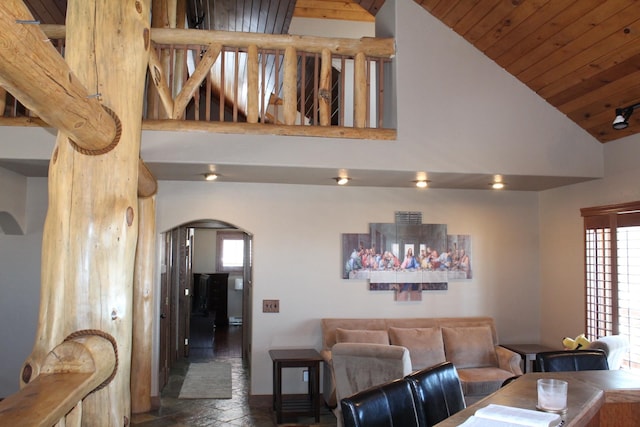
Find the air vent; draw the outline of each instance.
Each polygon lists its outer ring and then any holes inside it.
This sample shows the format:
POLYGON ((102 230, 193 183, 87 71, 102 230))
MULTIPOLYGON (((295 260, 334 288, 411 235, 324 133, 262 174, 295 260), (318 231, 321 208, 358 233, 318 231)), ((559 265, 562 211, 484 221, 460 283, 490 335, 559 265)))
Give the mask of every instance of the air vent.
POLYGON ((402 211, 395 213, 395 223, 405 225, 418 225, 422 224, 422 212, 414 212, 402 211))

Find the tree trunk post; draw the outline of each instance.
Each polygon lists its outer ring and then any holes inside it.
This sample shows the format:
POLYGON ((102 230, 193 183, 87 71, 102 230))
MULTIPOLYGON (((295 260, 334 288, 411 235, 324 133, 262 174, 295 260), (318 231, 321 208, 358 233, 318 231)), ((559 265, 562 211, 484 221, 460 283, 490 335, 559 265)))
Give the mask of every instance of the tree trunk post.
POLYGON ((150 0, 123 1, 103 0, 69 0, 67 8, 67 27, 66 62, 89 93, 100 93, 100 102, 117 115, 122 127, 120 141, 111 151, 98 155, 83 154, 74 148, 65 134, 59 131, 49 167, 49 204, 43 232, 41 302, 38 327, 33 351, 23 365, 22 380, 28 382, 40 373, 45 356, 68 335, 78 330, 97 329, 115 338, 119 357, 118 369, 112 381, 105 387, 87 396, 82 405, 83 426, 127 426, 130 418, 130 377, 133 310, 132 289, 139 216, 137 192, 144 87, 150 41, 150 0))

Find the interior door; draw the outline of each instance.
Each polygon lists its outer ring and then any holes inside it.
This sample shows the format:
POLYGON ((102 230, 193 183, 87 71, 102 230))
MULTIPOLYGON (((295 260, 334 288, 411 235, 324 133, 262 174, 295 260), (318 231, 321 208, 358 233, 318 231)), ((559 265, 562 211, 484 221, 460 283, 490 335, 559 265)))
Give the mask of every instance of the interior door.
POLYGON ((194 228, 180 227, 180 267, 178 285, 178 348, 182 347, 181 357, 189 357, 190 322, 192 303, 192 291, 193 289, 192 266, 193 244, 194 228))
POLYGON ((251 343, 252 321, 252 301, 253 297, 252 290, 252 236, 246 233, 244 235, 244 251, 243 278, 244 283, 243 290, 243 308, 242 349, 242 357, 244 366, 248 367, 249 373, 251 369, 250 363, 251 359, 251 343))
POLYGON ((158 389, 162 390, 164 386, 168 383, 170 367, 170 336, 171 322, 170 313, 171 313, 169 293, 170 283, 170 274, 172 267, 171 259, 172 255, 171 248, 171 233, 164 233, 164 259, 161 268, 159 310, 159 356, 158 389))

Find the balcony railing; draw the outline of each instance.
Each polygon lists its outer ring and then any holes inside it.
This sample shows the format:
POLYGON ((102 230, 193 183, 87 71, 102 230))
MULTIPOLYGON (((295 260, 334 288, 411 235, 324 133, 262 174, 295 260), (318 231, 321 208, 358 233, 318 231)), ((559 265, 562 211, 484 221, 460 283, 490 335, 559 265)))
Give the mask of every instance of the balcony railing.
MULTIPOLYGON (((143 129, 184 131, 195 130, 224 133, 245 133, 313 136, 368 139, 395 139, 396 131, 389 124, 389 101, 392 95, 385 86, 394 54, 394 40, 377 38, 347 39, 198 30, 152 29, 146 102, 143 118, 143 129)), ((7 93, 0 106, 5 105, 0 125, 46 125, 7 93)), ((63 55, 64 51, 64 27, 43 25, 43 30, 63 55)))

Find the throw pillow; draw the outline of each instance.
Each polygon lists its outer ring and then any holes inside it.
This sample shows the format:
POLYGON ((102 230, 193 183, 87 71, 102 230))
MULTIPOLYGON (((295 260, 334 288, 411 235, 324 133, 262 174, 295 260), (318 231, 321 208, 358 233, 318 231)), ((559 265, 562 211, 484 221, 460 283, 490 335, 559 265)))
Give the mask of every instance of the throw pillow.
POLYGON ((443 339, 447 360, 452 362, 459 369, 464 368, 493 367, 497 366, 497 359, 493 342, 492 332, 489 326, 479 326, 475 327, 457 327, 453 328, 443 327, 442 330, 443 339))
POLYGON ((386 330, 351 330, 339 328, 336 328, 336 343, 348 342, 357 343, 389 344, 389 338, 386 330))
POLYGON ((405 346, 409 351, 413 370, 417 370, 427 368, 446 361, 442 336, 440 328, 405 328, 389 327, 389 337, 391 345, 405 346))

